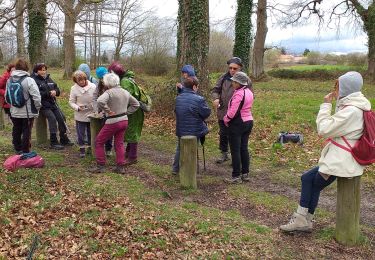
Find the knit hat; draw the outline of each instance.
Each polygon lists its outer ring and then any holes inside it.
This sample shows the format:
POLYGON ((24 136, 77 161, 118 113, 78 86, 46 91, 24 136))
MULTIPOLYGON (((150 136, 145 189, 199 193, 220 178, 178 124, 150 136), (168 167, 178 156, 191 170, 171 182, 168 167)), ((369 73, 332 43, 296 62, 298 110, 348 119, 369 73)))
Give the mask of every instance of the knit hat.
POLYGON ((83 71, 86 75, 89 80, 90 76, 90 68, 88 64, 84 63, 83 63, 79 65, 78 70, 83 71))
POLYGON ((350 71, 339 77, 339 97, 344 97, 349 95, 355 92, 360 92, 363 85, 363 79, 360 73, 354 71, 350 71))
POLYGON ((231 76, 231 80, 238 83, 243 86, 247 86, 249 84, 250 80, 248 76, 247 77, 246 73, 242 72, 236 72, 233 76, 232 78, 231 76))
POLYGON ((116 61, 115 61, 108 67, 108 71, 110 72, 114 72, 115 73, 121 78, 123 77, 126 71, 125 70, 122 64, 116 61))
POLYGON ((239 57, 233 57, 227 61, 227 65, 228 65, 232 63, 236 64, 242 67, 243 66, 242 61, 239 57))
POLYGON ((102 79, 104 75, 108 73, 108 72, 107 68, 103 67, 98 67, 96 70, 96 74, 99 79, 102 79))
POLYGON ((181 70, 182 73, 187 73, 189 77, 195 76, 195 71, 192 65, 188 64, 186 65, 184 65, 181 70))

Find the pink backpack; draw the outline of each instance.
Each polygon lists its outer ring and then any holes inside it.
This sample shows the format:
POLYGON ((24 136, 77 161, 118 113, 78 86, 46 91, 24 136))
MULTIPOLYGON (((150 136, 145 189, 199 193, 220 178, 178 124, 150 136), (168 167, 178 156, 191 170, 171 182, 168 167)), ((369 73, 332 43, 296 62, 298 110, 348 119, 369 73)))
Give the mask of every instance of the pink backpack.
POLYGON ((352 147, 344 136, 342 138, 348 147, 346 147, 330 139, 331 142, 337 146, 351 153, 357 162, 362 165, 369 165, 375 162, 375 112, 371 110, 372 111, 364 111, 363 113, 364 123, 364 127, 363 134, 359 140, 355 143, 353 147, 352 147))
POLYGON ((14 171, 18 169, 19 168, 40 168, 44 167, 45 162, 43 158, 39 155, 34 156, 34 157, 21 160, 21 155, 13 155, 6 159, 6 160, 3 165, 6 170, 10 171, 14 171))

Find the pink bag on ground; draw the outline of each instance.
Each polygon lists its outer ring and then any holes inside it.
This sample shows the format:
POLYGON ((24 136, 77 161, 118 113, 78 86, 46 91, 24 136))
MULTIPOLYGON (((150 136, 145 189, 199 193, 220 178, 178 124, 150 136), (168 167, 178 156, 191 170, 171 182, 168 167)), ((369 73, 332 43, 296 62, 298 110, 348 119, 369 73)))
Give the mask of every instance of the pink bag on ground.
POLYGON ((40 168, 44 167, 45 162, 43 158, 41 156, 37 155, 31 158, 29 158, 21 160, 21 155, 13 155, 6 159, 6 160, 3 165, 6 170, 10 171, 14 171, 19 168, 40 168))

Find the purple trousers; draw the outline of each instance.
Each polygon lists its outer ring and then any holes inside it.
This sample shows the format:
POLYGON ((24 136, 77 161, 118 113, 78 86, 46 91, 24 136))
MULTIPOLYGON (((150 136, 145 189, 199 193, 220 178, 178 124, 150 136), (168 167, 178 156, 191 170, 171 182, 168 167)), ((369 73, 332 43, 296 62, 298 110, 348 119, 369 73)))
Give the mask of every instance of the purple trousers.
POLYGON ((105 124, 101 130, 96 138, 95 143, 95 153, 97 164, 101 165, 105 165, 106 161, 106 158, 104 149, 104 145, 110 138, 114 137, 114 145, 116 156, 116 164, 120 166, 125 164, 125 158, 124 137, 125 133, 128 126, 128 120, 124 120, 113 124, 105 124))

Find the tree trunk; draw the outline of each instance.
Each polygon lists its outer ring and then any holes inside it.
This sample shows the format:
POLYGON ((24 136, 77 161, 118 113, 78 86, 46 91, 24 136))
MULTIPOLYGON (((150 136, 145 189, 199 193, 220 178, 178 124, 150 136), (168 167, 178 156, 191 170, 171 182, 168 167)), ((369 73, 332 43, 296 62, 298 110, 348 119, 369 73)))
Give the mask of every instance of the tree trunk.
POLYGON ((30 63, 34 64, 38 62, 44 62, 45 58, 45 49, 40 46, 45 46, 46 36, 46 27, 47 21, 46 14, 46 10, 47 0, 28 0, 27 4, 29 16, 29 43, 28 48, 30 63))
MULTIPOLYGON (((17 56, 20 57, 25 57, 26 51, 25 47, 24 28, 24 19, 23 15, 19 15, 16 20, 16 27, 17 47, 17 56)), ((25 5, 25 0, 18 0, 16 4, 16 13, 17 15, 22 12, 25 5)))
POLYGON ((63 36, 64 48, 65 52, 64 59, 64 79, 70 79, 75 68, 74 69, 75 57, 75 52, 74 31, 76 22, 76 18, 71 15, 69 15, 65 14, 64 32, 63 36))
POLYGON ((365 23, 365 30, 368 36, 368 75, 369 75, 371 79, 375 80, 375 4, 371 4, 373 5, 369 6, 367 20, 365 23))
POLYGON ((252 39, 251 34, 252 22, 251 24, 252 4, 252 0, 237 0, 237 5, 238 5, 236 14, 235 27, 235 41, 233 51, 233 56, 239 57, 242 59, 243 67, 244 72, 248 73, 249 65, 249 60, 251 44, 252 39))
POLYGON ((258 0, 257 17, 257 28, 254 45, 253 49, 252 72, 252 76, 256 79, 260 79, 264 74, 264 58, 265 44, 266 36, 268 31, 267 24, 267 10, 266 8, 267 4, 267 0, 258 0))
POLYGON ((209 40, 209 0, 179 0, 178 21, 178 35, 177 46, 178 72, 184 64, 191 64, 195 69, 197 76, 201 83, 201 87, 209 88, 208 56, 209 40))

